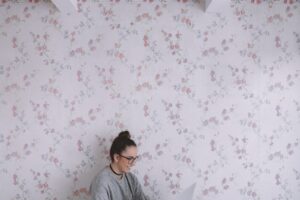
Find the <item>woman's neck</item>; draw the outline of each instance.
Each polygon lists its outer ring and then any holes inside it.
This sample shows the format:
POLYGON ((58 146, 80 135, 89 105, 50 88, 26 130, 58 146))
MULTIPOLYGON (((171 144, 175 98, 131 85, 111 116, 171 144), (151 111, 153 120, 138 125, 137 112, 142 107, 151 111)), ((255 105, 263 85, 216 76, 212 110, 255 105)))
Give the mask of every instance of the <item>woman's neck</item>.
POLYGON ((110 166, 110 168, 113 173, 121 178, 122 178, 123 174, 119 169, 118 171, 118 167, 113 163, 111 163, 110 166))

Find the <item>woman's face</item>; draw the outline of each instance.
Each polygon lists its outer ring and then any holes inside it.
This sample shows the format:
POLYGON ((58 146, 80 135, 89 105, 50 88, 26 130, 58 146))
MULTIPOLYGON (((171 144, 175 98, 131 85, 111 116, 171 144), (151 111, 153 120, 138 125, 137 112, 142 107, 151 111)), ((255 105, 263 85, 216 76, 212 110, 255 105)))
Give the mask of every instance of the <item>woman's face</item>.
POLYGON ((137 147, 135 146, 128 146, 124 151, 119 154, 115 154, 115 162, 117 165, 118 169, 120 173, 125 173, 129 172, 131 167, 135 164, 135 160, 137 159, 137 147))

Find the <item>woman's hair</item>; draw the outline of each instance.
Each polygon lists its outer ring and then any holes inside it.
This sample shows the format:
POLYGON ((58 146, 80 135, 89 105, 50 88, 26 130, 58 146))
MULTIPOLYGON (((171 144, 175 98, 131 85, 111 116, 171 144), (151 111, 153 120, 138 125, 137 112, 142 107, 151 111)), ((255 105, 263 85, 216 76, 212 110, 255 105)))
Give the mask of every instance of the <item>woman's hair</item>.
POLYGON ((114 157, 113 159, 114 154, 120 154, 127 148, 125 147, 132 146, 137 146, 135 142, 131 139, 129 138, 131 137, 129 131, 123 131, 119 133, 119 134, 113 141, 110 149, 110 153, 111 161, 114 161, 114 157))

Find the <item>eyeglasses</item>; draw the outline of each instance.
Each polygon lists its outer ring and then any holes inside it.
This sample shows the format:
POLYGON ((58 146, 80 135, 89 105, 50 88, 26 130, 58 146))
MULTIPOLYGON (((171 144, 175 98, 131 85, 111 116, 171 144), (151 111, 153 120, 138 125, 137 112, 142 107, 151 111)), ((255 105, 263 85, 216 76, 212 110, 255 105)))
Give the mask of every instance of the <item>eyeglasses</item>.
POLYGON ((126 157, 128 156, 124 156, 120 154, 119 155, 119 156, 124 158, 128 160, 128 162, 132 164, 133 163, 138 159, 138 156, 135 157, 131 156, 126 157))

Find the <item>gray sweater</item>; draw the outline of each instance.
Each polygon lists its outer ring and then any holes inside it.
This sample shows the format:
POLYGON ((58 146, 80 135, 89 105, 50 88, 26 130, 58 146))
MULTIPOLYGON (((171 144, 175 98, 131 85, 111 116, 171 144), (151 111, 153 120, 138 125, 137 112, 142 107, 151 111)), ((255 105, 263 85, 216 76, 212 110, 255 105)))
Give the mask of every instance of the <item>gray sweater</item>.
POLYGON ((142 190, 141 186, 137 179, 135 175, 129 172, 123 175, 121 179, 116 175, 112 172, 109 166, 107 166, 95 177, 91 184, 91 200, 150 200, 144 194, 142 190))

